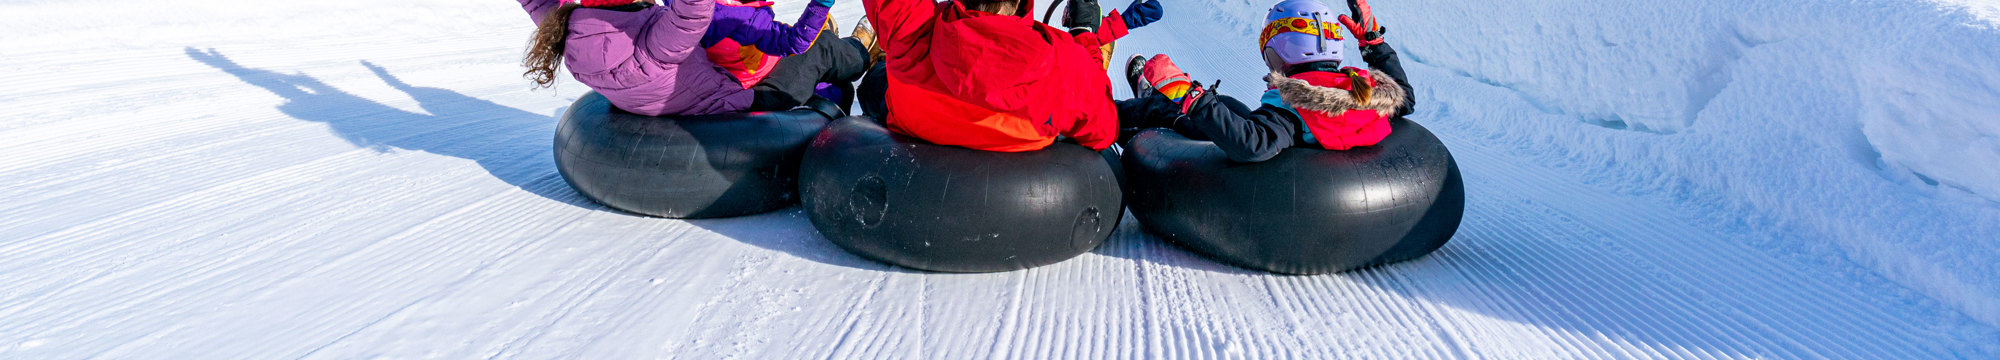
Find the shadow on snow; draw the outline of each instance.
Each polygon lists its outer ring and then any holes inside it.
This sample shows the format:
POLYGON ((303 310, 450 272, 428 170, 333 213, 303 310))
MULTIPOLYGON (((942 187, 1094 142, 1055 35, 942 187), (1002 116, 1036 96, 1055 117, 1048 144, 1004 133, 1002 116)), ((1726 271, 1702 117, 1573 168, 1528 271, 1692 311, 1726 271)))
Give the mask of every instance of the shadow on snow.
MULTIPOLYGON (((278 109, 290 117, 326 124, 334 134, 354 145, 384 152, 394 149, 420 151, 472 160, 499 180, 536 195, 578 207, 635 216, 590 201, 570 187, 556 172, 551 143, 556 122, 551 116, 527 112, 442 88, 413 86, 392 75, 386 69, 366 61, 360 62, 388 85, 412 97, 427 114, 405 111, 334 88, 311 76, 244 67, 213 49, 201 50, 190 47, 184 51, 191 58, 287 99, 278 109)), ((790 254, 799 258, 831 265, 872 270, 909 271, 866 260, 841 250, 819 235, 796 206, 769 213, 726 219, 685 220, 687 223, 753 246, 790 254)))
POLYGON ((204 51, 190 47, 185 49, 189 57, 287 99, 276 109, 293 118, 326 124, 333 134, 354 145, 384 152, 394 149, 420 151, 472 160, 499 180, 542 197, 580 207, 599 208, 566 186, 554 186, 562 182, 552 166, 552 149, 545 144, 552 137, 554 121, 547 115, 535 114, 439 88, 413 86, 400 80, 385 69, 365 61, 361 63, 389 85, 411 96, 427 114, 408 112, 348 93, 304 74, 289 74, 245 67, 212 49, 204 51))

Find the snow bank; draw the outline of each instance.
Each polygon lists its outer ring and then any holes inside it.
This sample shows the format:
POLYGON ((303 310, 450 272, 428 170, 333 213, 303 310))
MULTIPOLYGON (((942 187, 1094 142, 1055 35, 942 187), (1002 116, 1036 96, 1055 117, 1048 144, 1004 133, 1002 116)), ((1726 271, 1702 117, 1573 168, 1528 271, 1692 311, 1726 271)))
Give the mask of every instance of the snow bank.
MULTIPOLYGON (((638 217, 607 210, 575 194, 556 172, 548 146, 557 114, 584 88, 567 81, 553 90, 529 91, 517 63, 530 26, 514 2, 490 0, 301 2, 0 0, 0 63, 0 165, 0 358, 247 358, 1307 358, 2000 358, 1999 332, 1960 313, 1995 319, 1996 202, 1975 192, 1980 167, 1948 166, 1970 157, 1929 147, 1980 136, 1980 103, 1991 103, 1990 37, 1967 12, 1930 3, 1806 5, 1796 11, 1709 4, 1428 4, 1429 0, 1377 0, 1398 45, 1421 62, 1408 64, 1423 101, 1418 119, 1450 143, 1467 175, 1468 217, 1453 244, 1423 259, 1355 273, 1308 277, 1272 275, 1229 267, 1166 243, 1128 219, 1105 246, 1063 264, 1000 274, 914 274, 855 256, 824 240, 797 209, 734 219, 683 221, 638 217), (1711 62, 1677 50, 1736 54, 1701 82, 1668 70, 1698 70, 1711 62), (1623 49, 1579 49, 1603 42, 1526 37, 1566 32, 1595 35, 1596 26, 1623 49)), ((1261 91, 1254 42, 1268 0, 1167 0, 1168 19, 1119 43, 1120 54, 1165 52, 1204 82, 1223 78, 1226 95, 1261 91)), ((860 2, 842 0, 833 13, 847 29, 859 22, 860 2)), ((798 14, 805 1, 782 1, 780 14, 798 14)))
POLYGON ((1995 2, 1962 0, 1945 9, 1931 3, 1883 1, 1779 3, 1727 1, 1610 1, 1470 2, 1431 0, 1381 0, 1376 8, 1392 39, 1421 72, 1432 67, 1512 92, 1531 106, 1511 112, 1465 101, 1476 89, 1418 85, 1428 104, 1419 114, 1497 139, 1556 164, 1600 174, 1599 181, 1632 191, 1674 198, 1712 213, 1716 221, 1783 235, 1771 242, 1808 257, 1843 258, 1872 267, 1894 281, 1945 302, 1988 324, 2000 324, 2000 199, 2000 45, 2000 29, 1975 25, 1992 18, 1995 2))
POLYGON ((2000 1, 1990 0, 1929 0, 1942 7, 1964 12, 1973 17, 1975 21, 1967 24, 1968 25, 1990 28, 2000 28, 2000 1))

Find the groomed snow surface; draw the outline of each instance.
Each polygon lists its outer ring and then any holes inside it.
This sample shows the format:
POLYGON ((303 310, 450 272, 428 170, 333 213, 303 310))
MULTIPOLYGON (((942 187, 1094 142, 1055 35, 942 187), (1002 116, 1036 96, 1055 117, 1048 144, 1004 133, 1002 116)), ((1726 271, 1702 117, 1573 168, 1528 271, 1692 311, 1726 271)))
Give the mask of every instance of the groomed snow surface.
MULTIPOLYGON (((551 162, 552 116, 587 89, 574 83, 530 92, 517 64, 531 24, 512 0, 267 2, 243 0, 106 2, 15 0, 0 4, 0 246, 0 358, 744 358, 2000 358, 2000 102, 2000 24, 1988 0, 1732 1, 1493 1, 1375 0, 1381 18, 1404 55, 1421 102, 1415 119, 1439 134, 1462 162, 1469 197, 1464 226, 1448 247, 1420 260, 1342 275, 1280 276, 1241 270, 1199 257, 1142 232, 1130 217, 1110 241, 1090 254, 1048 267, 998 274, 927 274, 886 266, 842 252, 817 235, 797 208, 737 219, 681 221, 630 216, 590 203, 565 186, 551 162)), ((1224 94, 1253 98, 1261 90, 1254 41, 1267 0, 1166 0, 1167 19, 1119 44, 1119 53, 1169 53, 1199 80, 1223 79, 1224 94)), ((859 0, 842 0, 835 12, 843 29, 860 20, 859 0)), ((780 14, 797 14, 804 1, 784 1, 780 14)))

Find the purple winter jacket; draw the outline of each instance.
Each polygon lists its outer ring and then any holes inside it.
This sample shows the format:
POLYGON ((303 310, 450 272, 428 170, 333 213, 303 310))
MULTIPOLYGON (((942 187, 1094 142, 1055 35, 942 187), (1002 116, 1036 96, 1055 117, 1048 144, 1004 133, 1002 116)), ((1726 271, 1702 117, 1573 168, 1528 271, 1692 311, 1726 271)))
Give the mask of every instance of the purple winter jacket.
POLYGON ((829 10, 827 6, 816 3, 809 4, 794 26, 777 21, 768 1, 716 0, 716 8, 710 28, 702 40, 702 46, 707 49, 710 60, 722 66, 747 87, 757 84, 770 74, 780 58, 805 52, 810 48, 826 21, 829 10))
MULTIPOLYGON (((606 97, 614 106, 632 113, 655 116, 674 115, 700 115, 746 111, 754 98, 735 78, 710 60, 700 43, 710 24, 715 7, 714 0, 664 0, 665 4, 631 12, 588 8, 577 9, 571 16, 565 47, 564 61, 574 78, 606 97)), ((560 4, 560 0, 517 0, 537 23, 560 4)))
POLYGON ((704 47, 713 46, 725 39, 734 40, 744 45, 759 47, 763 52, 778 56, 787 56, 806 52, 821 31, 830 11, 829 7, 815 3, 809 4, 795 23, 790 25, 777 21, 769 3, 731 0, 718 0, 710 29, 701 41, 704 47))

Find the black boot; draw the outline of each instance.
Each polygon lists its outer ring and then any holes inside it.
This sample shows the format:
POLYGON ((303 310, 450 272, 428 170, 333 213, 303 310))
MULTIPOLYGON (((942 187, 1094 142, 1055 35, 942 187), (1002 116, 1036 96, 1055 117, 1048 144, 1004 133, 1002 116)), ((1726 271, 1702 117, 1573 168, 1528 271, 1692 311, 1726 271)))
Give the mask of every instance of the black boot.
POLYGON ((1125 72, 1126 76, 1134 97, 1142 97, 1155 92, 1150 83, 1143 78, 1144 66, 1148 59, 1145 55, 1134 54, 1126 63, 1125 72))

